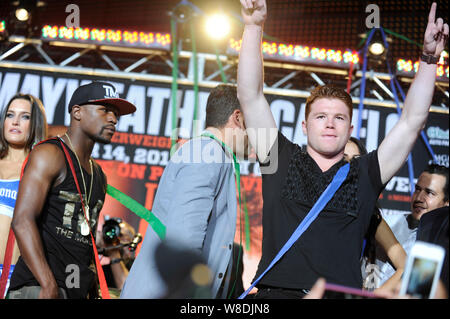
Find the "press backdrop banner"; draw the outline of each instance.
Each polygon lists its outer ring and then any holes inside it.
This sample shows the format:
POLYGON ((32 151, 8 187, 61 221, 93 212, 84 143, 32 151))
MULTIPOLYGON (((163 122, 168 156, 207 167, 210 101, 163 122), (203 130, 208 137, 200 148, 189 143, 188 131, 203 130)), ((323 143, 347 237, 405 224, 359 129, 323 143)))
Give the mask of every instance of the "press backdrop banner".
MULTIPOLYGON (((170 83, 157 83, 101 78, 72 76, 47 72, 31 72, 0 68, 0 107, 4 107, 7 102, 16 92, 29 93, 39 97, 45 106, 48 123, 63 133, 70 120, 67 105, 72 94, 77 87, 95 80, 109 81, 116 87, 120 96, 135 104, 138 109, 134 114, 123 116, 119 119, 116 132, 110 145, 95 144, 92 155, 104 169, 108 179, 108 183, 136 200, 150 210, 163 171, 169 160, 171 141, 171 90, 170 83)), ((262 183, 258 164, 250 162, 241 162, 241 188, 244 192, 251 230, 251 248, 244 253, 244 286, 248 287, 260 257, 262 233, 261 219, 262 211, 262 183)), ((276 95, 266 95, 279 130, 290 140, 302 146, 306 144, 306 138, 302 132, 302 122, 304 118, 304 98, 276 95)), ((396 108, 370 106, 366 106, 362 115, 363 119, 360 136, 369 151, 376 149, 398 119, 396 108)), ((379 201, 384 214, 409 214, 410 187, 407 164, 389 181, 379 201)), ((449 163, 449 133, 448 114, 435 112, 430 112, 424 131, 439 163, 448 167, 449 163)), ((178 115, 179 138, 184 139, 192 137, 194 109, 194 91, 192 87, 179 85, 177 98, 179 110, 178 115)), ((121 217, 144 235, 148 224, 108 195, 101 216, 121 217)), ((412 152, 415 180, 432 159, 420 136, 412 152)), ((199 128, 204 129, 205 110, 209 89, 201 88, 199 94, 199 128)), ((354 104, 353 123, 355 127, 358 116, 358 107, 354 104)), ((235 242, 241 241, 237 230, 235 242)))

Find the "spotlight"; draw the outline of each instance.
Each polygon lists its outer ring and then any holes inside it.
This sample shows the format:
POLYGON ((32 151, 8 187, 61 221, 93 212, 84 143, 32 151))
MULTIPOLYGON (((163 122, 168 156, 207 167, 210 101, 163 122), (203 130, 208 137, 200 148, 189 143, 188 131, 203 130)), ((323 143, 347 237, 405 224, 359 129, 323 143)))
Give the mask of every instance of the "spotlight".
POLYGON ((22 7, 17 9, 16 8, 15 15, 18 20, 23 22, 28 20, 30 16, 30 12, 26 9, 22 7))
POLYGON ((168 13, 177 20, 177 22, 183 23, 188 21, 201 13, 201 10, 196 6, 187 0, 182 0, 181 2, 174 7, 172 11, 168 13))
POLYGON ((16 19, 21 22, 25 22, 31 19, 34 11, 36 11, 36 8, 40 8, 46 6, 47 4, 46 2, 39 0, 17 0, 12 2, 12 6, 16 7, 15 14, 16 19))
POLYGON ((231 29, 229 20, 226 15, 220 14, 215 14, 211 16, 209 16, 206 20, 205 25, 206 31, 209 37, 215 39, 222 39, 228 35, 231 29))
POLYGON ((380 42, 375 42, 371 44, 370 43, 369 49, 370 53, 377 56, 382 55, 385 50, 385 49, 384 45, 380 42))

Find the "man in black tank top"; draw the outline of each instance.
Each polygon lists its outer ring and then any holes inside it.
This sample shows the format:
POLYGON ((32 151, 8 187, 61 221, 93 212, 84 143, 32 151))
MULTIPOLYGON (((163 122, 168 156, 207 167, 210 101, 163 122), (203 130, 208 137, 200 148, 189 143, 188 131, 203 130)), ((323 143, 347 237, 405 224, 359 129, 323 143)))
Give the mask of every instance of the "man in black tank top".
POLYGON ((134 105, 118 97, 115 89, 111 84, 103 82, 92 82, 77 89, 72 96, 68 108, 71 118, 70 126, 64 136, 50 139, 36 146, 30 154, 20 185, 12 226, 15 233, 21 254, 12 275, 8 295, 9 299, 32 298, 82 298, 93 297, 89 292, 94 286, 95 273, 90 266, 93 260, 93 248, 90 234, 95 235, 99 214, 104 202, 107 183, 106 178, 100 166, 91 159, 91 153, 95 142, 107 144, 111 141, 119 116, 132 113, 136 110, 134 105), (72 162, 76 177, 74 177, 68 162, 72 162), (74 181, 78 181, 81 197, 74 181), (67 154, 62 150, 66 148, 67 154))

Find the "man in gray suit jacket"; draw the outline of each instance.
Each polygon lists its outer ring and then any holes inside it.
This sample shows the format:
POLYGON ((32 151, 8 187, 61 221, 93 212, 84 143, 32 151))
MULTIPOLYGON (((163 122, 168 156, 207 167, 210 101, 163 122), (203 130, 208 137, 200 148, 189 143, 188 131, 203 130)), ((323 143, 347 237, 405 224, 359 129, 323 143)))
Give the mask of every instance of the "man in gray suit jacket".
MULTIPOLYGON (((248 139, 242 114, 235 87, 230 85, 219 85, 210 92, 206 108, 206 129, 202 136, 194 138, 186 142, 174 153, 161 178, 155 198, 152 211, 166 227, 166 237, 165 241, 192 252, 197 252, 203 259, 211 271, 211 297, 216 298, 224 298, 226 293, 233 260, 238 256, 232 256, 236 225, 237 211, 236 170, 233 158, 248 156, 248 139)), ((163 270, 158 264, 156 251, 161 241, 152 229, 148 229, 139 254, 134 262, 123 288, 120 298, 162 298, 170 294, 163 270)), ((183 267, 183 261, 180 255, 179 268, 183 267)), ((178 265, 170 264, 171 272, 178 265)))

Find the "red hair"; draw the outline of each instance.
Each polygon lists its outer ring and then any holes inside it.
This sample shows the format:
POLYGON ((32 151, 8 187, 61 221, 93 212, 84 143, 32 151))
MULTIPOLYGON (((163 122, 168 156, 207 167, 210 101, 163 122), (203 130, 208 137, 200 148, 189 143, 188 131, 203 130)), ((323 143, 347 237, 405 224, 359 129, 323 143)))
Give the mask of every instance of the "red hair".
POLYGON ((318 86, 311 92, 310 96, 306 99, 305 114, 305 121, 306 121, 311 110, 311 105, 318 99, 323 98, 336 99, 340 100, 345 103, 348 108, 350 116, 350 122, 352 119, 353 105, 352 100, 350 96, 347 92, 342 89, 335 87, 331 85, 321 85, 323 86, 318 86))

